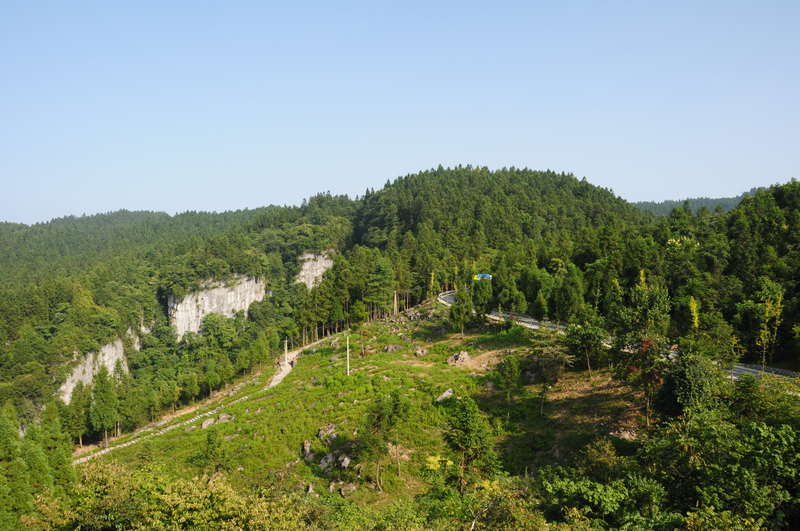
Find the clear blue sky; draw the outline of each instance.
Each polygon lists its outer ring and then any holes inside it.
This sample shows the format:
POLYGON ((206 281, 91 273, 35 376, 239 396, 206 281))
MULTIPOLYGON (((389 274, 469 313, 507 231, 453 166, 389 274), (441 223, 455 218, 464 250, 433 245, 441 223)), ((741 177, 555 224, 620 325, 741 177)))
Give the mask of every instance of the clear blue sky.
POLYGON ((735 195, 753 186, 784 182, 800 175, 800 2, 419 2, 309 3, 287 2, 0 2, 0 220, 30 223, 67 215, 119 210, 218 211, 275 204, 296 204, 317 192, 359 195, 399 176, 442 165, 515 166, 571 172, 632 201, 735 195))

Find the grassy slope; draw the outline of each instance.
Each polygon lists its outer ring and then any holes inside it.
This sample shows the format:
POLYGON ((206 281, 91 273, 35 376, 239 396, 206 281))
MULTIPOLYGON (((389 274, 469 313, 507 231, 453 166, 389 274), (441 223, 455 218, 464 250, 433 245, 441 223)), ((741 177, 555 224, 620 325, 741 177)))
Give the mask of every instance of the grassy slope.
MULTIPOLYGON (((351 377, 345 375, 345 339, 341 333, 338 349, 328 340, 298 359, 295 369, 276 387, 265 391, 269 378, 264 375, 221 402, 229 403, 246 395, 250 398, 225 408, 224 412, 236 415, 235 420, 204 430, 198 428, 186 431, 181 427, 153 439, 156 458, 170 475, 189 478, 203 473, 205 464, 199 458, 210 429, 220 430, 226 461, 223 468, 240 488, 281 482, 285 488, 300 488, 313 481, 317 492, 326 492, 331 480, 353 481, 359 488, 352 497, 360 503, 383 504, 398 498, 405 499, 425 489, 421 473, 428 455, 448 455, 441 436, 446 422, 446 406, 435 401, 449 387, 459 396, 472 396, 497 429, 497 444, 505 470, 518 475, 545 465, 568 464, 591 439, 637 424, 632 393, 600 369, 590 383, 586 371, 571 371, 549 389, 543 417, 539 415, 541 383, 525 385, 515 399, 507 422, 507 404, 493 366, 509 348, 527 357, 540 337, 523 329, 501 332, 483 329, 470 332, 462 342, 459 334, 435 335, 443 325, 440 315, 428 321, 374 323, 366 327, 370 339, 365 345, 368 354, 360 358, 360 345, 351 337, 351 377), (354 434, 372 398, 379 393, 386 395, 399 386, 417 406, 398 434, 404 479, 397 479, 395 459, 384 461, 384 496, 364 486, 374 473, 374 465, 366 463, 359 479, 357 454, 348 470, 323 475, 318 462, 325 454, 357 438, 354 434), (325 423, 337 424, 339 437, 330 448, 315 435, 325 423), (464 367, 449 367, 446 362, 448 356, 465 349, 473 359, 464 367), (301 456, 303 440, 312 441, 315 461, 286 466, 301 456), (420 358, 414 356, 414 344, 428 349, 428 354, 420 358), (402 345, 399 351, 383 353, 386 344, 402 345), (486 385, 489 381, 496 382, 494 391, 486 385)), ((123 463, 134 463, 142 447, 135 444, 112 454, 123 463)), ((212 409, 219 404, 208 404, 203 408, 212 409)), ((618 446, 623 450, 626 444, 620 440, 618 446)))

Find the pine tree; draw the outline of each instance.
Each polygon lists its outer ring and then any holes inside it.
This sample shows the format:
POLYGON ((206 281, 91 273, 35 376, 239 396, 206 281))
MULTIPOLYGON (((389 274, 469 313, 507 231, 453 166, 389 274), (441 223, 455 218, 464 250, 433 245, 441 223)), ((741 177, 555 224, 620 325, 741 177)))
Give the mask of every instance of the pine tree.
POLYGON ((5 414, 0 414, 0 529, 21 529, 19 514, 31 514, 33 508, 31 487, 29 481, 29 470, 21 454, 20 443, 17 429, 9 420, 5 414))
POLYGON ((540 290, 534 304, 532 312, 532 316, 536 319, 540 321, 548 317, 548 313, 547 302, 541 290, 540 290))
POLYGON ((455 292, 455 302, 450 308, 449 317, 454 326, 461 330, 461 339, 464 340, 464 326, 468 323, 472 316, 472 301, 469 293, 464 285, 464 288, 455 292))
POLYGON ((30 481, 31 488, 34 495, 41 495, 48 491, 53 492, 53 478, 49 464, 43 447, 42 436, 42 430, 38 424, 33 423, 28 426, 24 437, 21 444, 21 454, 26 464, 30 481))
POLYGON ((69 432, 72 437, 78 439, 80 448, 82 446, 82 437, 87 431, 87 427, 90 390, 84 386, 83 381, 79 380, 73 389, 69 406, 69 432))
POLYGON ((372 303, 376 311, 384 314, 388 313, 392 306, 391 302, 395 283, 394 276, 394 271, 390 261, 385 258, 381 258, 376 261, 373 272, 368 281, 368 292, 365 298, 366 302, 372 303))
POLYGON ((48 464, 53 477, 54 491, 54 496, 65 498, 71 495, 76 480, 76 476, 71 457, 72 444, 69 435, 63 432, 60 418, 56 417, 51 422, 43 422, 42 429, 42 444, 47 456, 48 464))
POLYGON ((194 404, 195 397, 199 394, 200 390, 197 374, 195 372, 191 372, 187 374, 184 390, 185 394, 191 398, 194 404))
POLYGON ((114 427, 118 419, 118 400, 113 379, 110 376, 107 367, 103 364, 95 375, 93 393, 93 402, 90 413, 91 421, 94 428, 98 430, 103 430, 104 434, 104 444, 108 446, 108 430, 114 427))

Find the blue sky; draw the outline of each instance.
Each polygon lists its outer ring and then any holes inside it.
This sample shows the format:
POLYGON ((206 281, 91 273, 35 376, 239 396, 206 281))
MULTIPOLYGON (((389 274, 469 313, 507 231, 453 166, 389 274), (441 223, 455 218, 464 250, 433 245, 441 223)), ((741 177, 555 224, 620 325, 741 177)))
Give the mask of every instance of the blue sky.
POLYGON ((275 3, 257 2, 0 2, 0 221, 32 223, 66 215, 118 210, 219 211, 275 204, 295 204, 320 191, 357 196, 399 176, 442 165, 514 166, 570 172, 632 201, 678 199, 690 196, 732 196, 750 188, 800 177, 800 2, 453 2, 275 3))

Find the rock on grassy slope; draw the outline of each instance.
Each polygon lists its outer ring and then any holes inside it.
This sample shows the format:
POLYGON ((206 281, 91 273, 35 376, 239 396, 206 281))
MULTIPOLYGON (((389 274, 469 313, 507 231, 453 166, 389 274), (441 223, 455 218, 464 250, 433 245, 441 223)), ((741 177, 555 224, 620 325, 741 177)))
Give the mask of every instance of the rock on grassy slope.
MULTIPOLYGON (((595 436, 636 428, 632 393, 601 371, 591 383, 583 371, 568 372, 558 383, 548 385, 544 416, 539 415, 543 382, 524 380, 509 409, 495 366, 512 350, 529 366, 536 344, 553 340, 551 331, 503 330, 498 326, 468 330, 465 340, 449 330, 441 309, 426 307, 396 318, 367 325, 363 356, 360 343, 351 337, 351 375, 346 376, 346 333, 338 334, 300 352, 291 371, 284 370, 278 384, 270 388, 268 375, 253 378, 214 407, 208 405, 204 417, 175 419, 180 426, 152 437, 146 452, 171 476, 187 478, 224 471, 232 483, 241 487, 279 483, 286 489, 306 492, 311 483, 315 493, 345 495, 359 503, 382 504, 398 498, 408 499, 426 488, 423 471, 428 457, 449 454, 441 434, 448 416, 448 401, 435 401, 446 389, 453 389, 453 401, 465 396, 474 398, 493 427, 503 467, 511 474, 521 474, 547 464, 566 464, 595 436), (383 464, 384 494, 374 489, 374 466, 360 455, 358 430, 370 403, 378 396, 386 396, 397 388, 412 402, 410 417, 399 429, 397 446, 391 445, 383 464), (470 359, 450 365, 446 359, 465 351, 470 359), (401 480, 396 474, 398 456, 404 473, 401 480)), ((123 463, 135 464, 142 449, 134 445, 117 450, 114 455, 123 463)))

